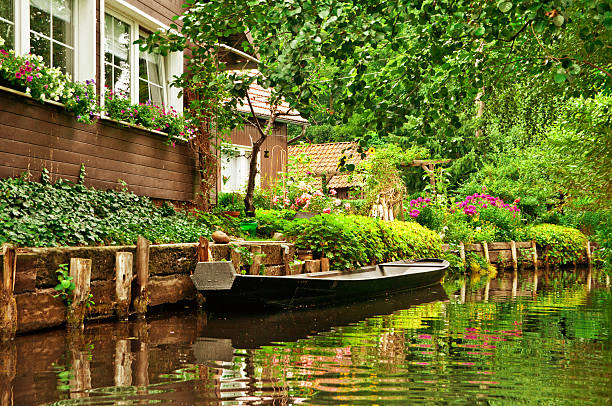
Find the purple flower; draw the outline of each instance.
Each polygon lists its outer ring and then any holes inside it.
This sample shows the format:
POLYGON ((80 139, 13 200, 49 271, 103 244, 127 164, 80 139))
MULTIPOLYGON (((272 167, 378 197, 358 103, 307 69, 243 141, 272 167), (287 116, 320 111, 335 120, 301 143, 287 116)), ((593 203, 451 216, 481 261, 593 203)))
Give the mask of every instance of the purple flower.
POLYGON ((419 216, 420 212, 418 209, 414 209, 410 211, 409 214, 411 217, 415 218, 419 216))

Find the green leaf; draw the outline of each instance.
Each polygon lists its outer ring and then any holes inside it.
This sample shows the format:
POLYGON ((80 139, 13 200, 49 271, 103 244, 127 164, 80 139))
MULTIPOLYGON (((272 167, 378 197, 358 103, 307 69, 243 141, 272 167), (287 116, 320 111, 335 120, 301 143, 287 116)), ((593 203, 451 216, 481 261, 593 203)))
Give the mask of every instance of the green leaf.
POLYGON ((60 283, 63 289, 68 289, 71 285, 72 284, 71 281, 65 279, 60 282, 60 283))
POLYGON ((506 13, 511 10, 513 5, 512 2, 508 1, 502 1, 498 3, 498 8, 501 12, 506 13))
POLYGON ((561 83, 565 81, 566 79, 566 74, 557 72, 553 76, 553 80, 554 78, 555 83, 561 83))
POLYGON ((327 18, 330 12, 330 10, 328 9, 324 9, 320 11, 319 10, 318 16, 323 19, 327 18))
POLYGON ((485 28, 483 26, 479 26, 474 32, 474 35, 478 37, 483 36, 485 33, 485 28))
POLYGON ((553 18, 553 22, 557 27, 561 27, 565 21, 565 19, 562 15, 558 15, 553 18))

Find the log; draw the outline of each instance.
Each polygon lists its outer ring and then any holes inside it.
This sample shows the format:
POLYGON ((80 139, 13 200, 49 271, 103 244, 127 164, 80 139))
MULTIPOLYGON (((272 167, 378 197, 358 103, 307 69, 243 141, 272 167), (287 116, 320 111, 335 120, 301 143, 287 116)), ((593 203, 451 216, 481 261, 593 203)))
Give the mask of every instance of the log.
POLYGON ((175 276, 153 277, 149 282, 149 290, 150 306, 155 306, 165 304, 176 303, 185 300, 193 300, 196 296, 197 292, 189 275, 175 275, 175 276))
POLYGON ((511 254, 513 270, 516 271, 518 270, 518 266, 517 251, 516 243, 515 241, 511 241, 510 246, 511 244, 511 254))
POLYGON ((136 295, 133 302, 133 307, 136 313, 143 316, 147 311, 147 307, 149 303, 148 287, 149 273, 150 242, 142 236, 138 236, 137 242, 136 253, 136 295))
POLYGON ((290 247, 287 245, 282 244, 284 245, 281 245, 282 255, 282 260, 284 267, 284 275, 289 275, 291 274, 290 263, 290 247))
POLYGON ((321 270, 321 264, 319 260, 306 260, 305 263, 305 272, 307 273, 320 272, 321 270))
POLYGON ((84 328, 84 318, 89 300, 92 259, 78 258, 71 258, 70 263, 70 276, 75 285, 72 301, 68 309, 67 320, 68 326, 72 328, 84 328))
POLYGON ((129 309, 131 301, 131 286, 133 278, 133 254, 129 252, 116 252, 116 268, 115 289, 117 304, 116 311, 118 316, 123 319, 127 318, 129 314, 129 309))
POLYGON ((321 258, 321 272, 326 272, 330 270, 330 262, 328 258, 321 258))
POLYGON ((256 246, 252 246, 250 251, 252 256, 252 262, 249 269, 249 274, 252 275, 259 275, 260 273, 260 266, 262 263, 262 247, 258 245, 254 245, 256 246))
POLYGON ((0 342, 5 342, 13 339, 17 331, 18 319, 17 305, 14 295, 14 290, 16 267, 16 252, 14 247, 8 244, 4 244, 1 249, 3 260, 3 265, 0 284, 0 342))
POLYGON ((34 292, 36 289, 36 284, 37 270, 35 269, 22 270, 16 271, 15 279, 14 294, 28 292, 34 292))
POLYGON ((591 266, 592 260, 591 245, 590 241, 587 241, 586 244, 586 250, 587 264, 591 266))
POLYGON ((54 297, 58 292, 51 288, 50 289, 38 290, 37 292, 20 294, 15 296, 17 304, 17 318, 18 322, 17 331, 21 333, 33 331, 63 325, 66 321, 66 307, 60 297, 54 297))

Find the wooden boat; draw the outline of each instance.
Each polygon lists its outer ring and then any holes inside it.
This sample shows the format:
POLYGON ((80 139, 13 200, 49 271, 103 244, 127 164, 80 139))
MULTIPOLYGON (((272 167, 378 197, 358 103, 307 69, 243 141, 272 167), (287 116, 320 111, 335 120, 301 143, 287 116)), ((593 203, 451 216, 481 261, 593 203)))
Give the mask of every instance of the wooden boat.
POLYGON ((266 308, 278 308, 285 309, 356 301, 401 291, 426 287, 439 283, 449 263, 439 259, 422 259, 391 262, 349 271, 333 271, 284 276, 241 275, 236 273, 231 262, 201 262, 197 264, 195 272, 191 277, 197 290, 206 296, 206 307, 223 310, 239 309, 245 311, 266 308))

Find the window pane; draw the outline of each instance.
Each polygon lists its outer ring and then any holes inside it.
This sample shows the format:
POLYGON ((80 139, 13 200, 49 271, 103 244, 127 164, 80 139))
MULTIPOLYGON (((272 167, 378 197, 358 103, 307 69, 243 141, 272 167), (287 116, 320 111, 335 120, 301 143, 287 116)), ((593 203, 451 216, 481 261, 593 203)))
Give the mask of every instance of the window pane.
POLYGON ((51 41, 45 38, 35 34, 32 34, 30 41, 30 52, 35 55, 42 56, 44 62, 47 66, 51 66, 51 41))
POLYGON ((0 0, 0 17, 12 22, 14 22, 14 4, 13 0, 0 0))
POLYGON ((105 86, 111 89, 113 89, 113 69, 111 65, 105 64, 105 86))
POLYGON ((73 74, 73 50, 65 47, 57 43, 53 43, 53 66, 61 68, 62 72, 71 75, 73 74))
POLYGON ((130 71, 128 65, 128 69, 124 69, 114 68, 114 81, 113 90, 117 92, 126 92, 129 96, 130 86, 130 71))
POLYGON ((148 83, 142 80, 139 80, 139 103, 146 103, 149 99, 148 83))
POLYGON ((112 51, 113 47, 113 17, 107 14, 105 16, 104 33, 105 37, 104 39, 105 61, 109 63, 113 63, 113 55, 112 51))
POLYGON ((52 21, 53 31, 53 40, 63 43, 72 47, 73 45, 73 26, 72 21, 71 14, 67 12, 68 7, 64 4, 60 14, 54 9, 53 17, 52 21))
POLYGON ((48 1, 42 0, 31 0, 30 15, 30 30, 43 34, 47 36, 51 36, 51 6, 48 1))
POLYGON ((151 84, 149 86, 150 99, 154 104, 158 105, 162 105, 163 103, 163 95, 162 88, 151 84))
POLYGON ((5 41, 4 45, 0 47, 0 49, 14 49, 14 26, 1 20, 0 21, 0 35, 5 41))

